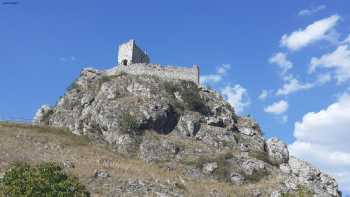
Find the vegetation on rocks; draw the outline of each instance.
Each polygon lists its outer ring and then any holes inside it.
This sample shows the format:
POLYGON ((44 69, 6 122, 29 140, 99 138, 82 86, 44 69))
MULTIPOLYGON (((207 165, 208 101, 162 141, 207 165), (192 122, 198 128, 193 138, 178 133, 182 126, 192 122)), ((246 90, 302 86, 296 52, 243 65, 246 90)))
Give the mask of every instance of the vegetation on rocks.
POLYGON ((36 166, 31 166, 25 163, 14 163, 10 168, 3 177, 0 182, 0 191, 3 196, 30 197, 44 196, 49 197, 63 196, 66 197, 85 197, 90 196, 89 193, 83 185, 79 183, 78 179, 63 172, 63 168, 58 165, 53 163, 46 163, 40 164, 36 166))
MULTIPOLYGON (((48 149, 53 147, 50 153, 65 153, 67 158, 80 158, 76 164, 78 170, 74 169, 83 179, 90 192, 104 196, 118 195, 125 192, 133 196, 152 196, 156 194, 167 196, 270 196, 274 194, 297 194, 296 185, 302 185, 317 195, 321 194, 327 197, 339 197, 338 185, 334 179, 314 168, 310 164, 289 156, 288 146, 276 138, 265 140, 257 122, 248 117, 242 117, 235 114, 234 109, 215 91, 201 87, 192 82, 177 80, 169 81, 154 76, 125 74, 119 72, 84 69, 75 83, 79 86, 79 91, 71 91, 65 94, 54 107, 41 107, 36 115, 34 123, 38 125, 68 128, 72 133, 90 137, 94 144, 107 144, 114 152, 103 153, 84 145, 84 155, 77 152, 72 157, 70 148, 57 148, 58 145, 47 145, 48 149), (103 164, 108 163, 108 169, 100 166, 101 159, 103 164), (88 172, 97 172, 92 175, 88 172), (88 156, 95 153, 94 157, 88 156)), ((33 140, 35 144, 39 144, 37 151, 42 151, 40 141, 33 140)), ((0 139, 0 154, 2 144, 0 139)))
POLYGON ((209 115, 210 111, 204 100, 200 97, 199 91, 200 91, 198 87, 194 82, 188 81, 172 82, 174 81, 165 81, 163 85, 165 90, 169 93, 173 95, 173 94, 178 93, 183 101, 185 105, 184 108, 185 108, 192 111, 199 112, 204 115, 209 115))
POLYGON ((313 197, 314 195, 314 193, 308 189, 304 187, 303 188, 302 186, 298 188, 295 192, 291 193, 288 192, 284 193, 281 194, 281 197, 313 197))
POLYGON ((127 112, 120 114, 119 121, 120 131, 125 134, 138 134, 140 132, 139 125, 137 122, 137 118, 136 120, 135 116, 128 112, 127 112))

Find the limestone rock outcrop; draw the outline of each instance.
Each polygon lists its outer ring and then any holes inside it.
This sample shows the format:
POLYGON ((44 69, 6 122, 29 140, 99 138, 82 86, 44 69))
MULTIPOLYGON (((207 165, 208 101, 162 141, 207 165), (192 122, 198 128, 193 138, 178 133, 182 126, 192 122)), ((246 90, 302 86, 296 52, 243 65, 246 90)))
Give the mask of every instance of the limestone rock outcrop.
POLYGON ((338 196, 339 194, 338 189, 338 185, 335 179, 326 174, 323 173, 318 169, 312 166, 312 165, 305 161, 300 160, 294 157, 290 157, 289 164, 291 171, 292 176, 288 177, 286 180, 286 184, 289 184, 292 189, 301 185, 312 188, 312 192, 313 190, 317 196, 338 196))
POLYGON ((268 154, 270 162, 276 165, 279 165, 283 163, 287 163, 289 158, 289 152, 286 144, 274 137, 269 139, 266 142, 266 147, 268 154))
MULTIPOLYGON (((198 86, 194 82, 175 80, 171 81, 148 75, 134 75, 121 72, 108 72, 89 68, 83 70, 78 78, 68 89, 64 96, 60 98, 56 106, 51 107, 45 106, 39 109, 35 119, 35 124, 63 127, 78 135, 85 135, 97 143, 105 143, 112 147, 114 151, 127 157, 140 159, 148 163, 161 165, 170 170, 181 171, 181 175, 193 180, 210 180, 221 181, 236 186, 241 186, 247 184, 258 184, 263 180, 268 180, 274 183, 265 188, 261 188, 250 192, 256 194, 270 196, 276 196, 280 194, 297 192, 301 186, 312 193, 333 197, 340 196, 336 181, 332 178, 306 163, 290 156, 286 145, 276 138, 265 140, 257 122, 248 117, 241 117, 235 114, 234 110, 217 92, 198 86)), ((142 187, 149 187, 145 183, 142 187)))
POLYGON ((37 111, 33 119, 33 123, 36 124, 48 124, 48 117, 52 111, 50 107, 48 105, 44 105, 40 107, 37 111))

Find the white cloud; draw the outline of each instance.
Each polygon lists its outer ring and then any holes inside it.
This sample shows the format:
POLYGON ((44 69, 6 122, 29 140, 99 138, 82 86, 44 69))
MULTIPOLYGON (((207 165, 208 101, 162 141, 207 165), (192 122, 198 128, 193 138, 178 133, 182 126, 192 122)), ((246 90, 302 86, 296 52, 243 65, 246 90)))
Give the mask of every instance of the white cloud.
POLYGON ((311 8, 312 9, 304 9, 299 11, 298 14, 300 16, 307 16, 312 15, 320 11, 325 9, 327 7, 324 5, 319 5, 319 6, 311 8))
MULTIPOLYGON (((273 64, 277 64, 280 67, 281 71, 281 76, 284 82, 283 86, 276 91, 276 95, 279 96, 284 95, 288 95, 295 92, 310 89, 318 85, 324 84, 325 83, 331 80, 331 76, 329 74, 325 74, 319 75, 317 79, 313 82, 303 83, 299 82, 293 75, 289 73, 289 70, 293 68, 293 63, 289 60, 288 59, 286 54, 280 52, 275 54, 269 59, 269 63, 273 64)), ((262 92, 262 98, 264 98, 264 92, 262 92)))
POLYGON ((204 75, 200 77, 200 82, 201 84, 212 83, 217 83, 221 81, 222 80, 222 76, 217 74, 212 74, 210 75, 204 75))
POLYGON ((281 87, 283 88, 279 88, 276 93, 276 95, 280 96, 283 95, 288 95, 290 94, 298 91, 311 89, 315 85, 311 83, 306 83, 304 84, 300 83, 297 79, 293 78, 292 78, 281 87))
POLYGON ((266 99, 268 96, 270 92, 268 90, 264 89, 264 91, 263 89, 258 97, 258 99, 262 101, 266 100, 266 99))
POLYGON ((310 62, 309 71, 309 73, 313 73, 318 67, 321 67, 329 69, 334 69, 335 74, 335 78, 336 78, 338 83, 341 83, 346 81, 350 79, 350 52, 349 45, 340 45, 336 50, 331 53, 325 54, 319 58, 317 58, 313 57, 310 62))
POLYGON ((319 75, 318 75, 316 80, 312 82, 304 83, 299 82, 298 80, 291 75, 287 75, 289 76, 285 77, 285 81, 286 81, 283 86, 276 91, 276 95, 278 96, 287 95, 300 91, 308 90, 317 86, 319 86, 328 82, 332 79, 330 74, 321 74, 319 75))
POLYGON ((78 59, 74 56, 70 56, 68 57, 62 57, 61 56, 60 61, 65 62, 71 61, 75 61, 78 59))
POLYGON ((269 63, 278 65, 281 68, 282 72, 281 74, 284 75, 292 68, 293 68, 293 63, 287 59, 287 55, 284 53, 280 52, 275 54, 269 59, 269 63))
POLYGON ((247 90, 243 87, 240 85, 238 84, 233 86, 229 85, 224 87, 221 91, 221 93, 225 98, 234 108, 237 113, 240 113, 244 111, 244 109, 250 105, 250 101, 247 90))
POLYGON ((323 84, 328 82, 331 81, 332 78, 330 74, 326 73, 327 74, 322 74, 318 75, 316 82, 314 83, 315 85, 319 84, 323 84))
POLYGON ((348 37, 341 42, 343 44, 350 44, 350 35, 349 33, 348 37))
POLYGON ((291 50, 295 51, 300 49, 310 44, 320 40, 331 40, 329 39, 333 35, 327 34, 332 32, 334 33, 333 29, 337 23, 340 18, 338 15, 331 15, 333 16, 316 21, 304 29, 300 29, 291 33, 290 35, 284 34, 282 37, 280 42, 282 46, 284 46, 291 50))
POLYGON ((301 121, 295 123, 294 130, 294 136, 296 140, 289 146, 291 154, 311 162, 325 171, 336 177, 343 190, 350 192, 349 186, 350 184, 350 129, 350 94, 343 94, 337 101, 326 108, 318 112, 310 112, 304 115, 301 121))
POLYGON ((229 64, 225 64, 221 65, 217 70, 217 73, 222 75, 226 74, 226 73, 231 67, 231 65, 229 64))
POLYGON ((282 114, 288 110, 288 106, 289 106, 287 101, 283 100, 276 102, 270 105, 265 108, 264 109, 265 112, 277 115, 282 114))
POLYGON ((283 115, 282 118, 282 123, 284 123, 288 122, 288 116, 287 115, 283 115))
POLYGON ((230 69, 232 67, 228 64, 224 64, 217 68, 217 69, 215 74, 204 75, 200 77, 200 82, 201 84, 216 83, 220 82, 230 69))

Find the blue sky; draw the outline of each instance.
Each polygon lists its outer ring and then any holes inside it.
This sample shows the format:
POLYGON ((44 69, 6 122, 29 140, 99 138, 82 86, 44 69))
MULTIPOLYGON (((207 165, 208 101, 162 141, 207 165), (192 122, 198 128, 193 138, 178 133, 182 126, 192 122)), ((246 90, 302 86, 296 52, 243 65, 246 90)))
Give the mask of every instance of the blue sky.
POLYGON ((132 38, 136 39, 138 45, 147 50, 153 63, 190 66, 194 64, 200 65, 203 82, 219 91, 236 107, 236 111, 243 115, 249 114, 258 121, 267 137, 276 136, 288 143, 293 154, 310 161, 329 173, 337 177, 343 189, 350 188, 350 149, 350 145, 339 146, 339 143, 347 144, 350 125, 349 89, 350 71, 350 36, 350 2, 346 0, 332 1, 251 1, 163 1, 159 0, 143 1, 111 1, 83 0, 67 1, 22 0, 18 5, 0 5, 0 62, 1 70, 0 87, 2 91, 0 99, 0 119, 30 119, 42 104, 54 105, 58 98, 78 75, 81 69, 88 66, 103 69, 112 68, 116 63, 117 45, 132 38), (334 162, 324 162, 330 158, 334 158, 334 162))

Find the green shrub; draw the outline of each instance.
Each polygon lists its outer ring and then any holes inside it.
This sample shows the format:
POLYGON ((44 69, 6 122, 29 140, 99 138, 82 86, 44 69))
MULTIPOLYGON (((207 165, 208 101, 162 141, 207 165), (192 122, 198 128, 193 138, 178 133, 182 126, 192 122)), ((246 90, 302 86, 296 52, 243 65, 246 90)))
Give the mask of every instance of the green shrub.
POLYGON ((181 161, 186 165, 194 166, 198 169, 204 170, 203 169, 204 165, 208 163, 215 162, 218 164, 218 168, 213 172, 213 176, 214 176, 219 180, 227 182, 231 181, 230 180, 230 174, 232 171, 233 166, 232 165, 228 160, 234 157, 232 153, 228 152, 226 153, 220 153, 215 155, 211 155, 201 156, 194 158, 187 158, 181 161))
POLYGON ((285 197, 312 197, 314 196, 313 192, 306 188, 302 186, 299 186, 297 190, 298 191, 296 191, 292 193, 282 193, 282 195, 280 196, 285 197))
POLYGON ((269 157, 267 153, 268 152, 251 151, 253 152, 250 152, 248 153, 250 157, 256 158, 257 159, 263 161, 272 165, 274 165, 274 164, 270 162, 269 157))
POLYGON ((163 87, 166 91, 167 92, 171 94, 174 94, 177 90, 178 92, 179 88, 178 85, 171 81, 164 81, 163 83, 163 87))
POLYGON ((218 178, 218 179, 223 181, 230 182, 231 176, 230 177, 232 170, 232 165, 228 160, 234 157, 232 153, 223 153, 225 154, 221 154, 217 157, 218 169, 215 170, 215 174, 218 178))
POLYGON ((186 104, 186 106, 189 110, 199 112, 206 115, 207 114, 209 113, 209 109, 206 105, 202 98, 201 98, 197 89, 192 87, 190 88, 186 88, 181 92, 181 96, 184 101, 186 104))
POLYGON ((42 122, 46 124, 47 126, 49 124, 49 120, 50 116, 54 113, 54 110, 52 109, 48 110, 50 111, 46 111, 48 112, 44 114, 42 118, 42 122))
POLYGON ((210 113, 210 111, 204 100, 201 97, 199 93, 199 89, 197 85, 193 82, 189 81, 173 82, 168 81, 164 82, 163 87, 169 94, 173 94, 176 92, 178 92, 184 102, 184 108, 189 110, 198 112, 203 114, 206 115, 210 113))
POLYGON ((104 75, 100 78, 100 83, 104 83, 110 81, 111 81, 111 77, 104 75))
POLYGON ((121 132, 127 134, 125 133, 132 134, 138 134, 139 132, 139 125, 137 121, 136 117, 128 112, 125 112, 119 116, 119 125, 121 132))
POLYGON ((25 163, 16 163, 6 172, 3 178, 0 183, 0 196, 32 197, 44 196, 45 197, 54 197, 58 196, 67 197, 81 197, 90 196, 90 195, 84 186, 79 183, 77 178, 68 175, 64 173, 59 165, 52 163, 45 163, 35 166, 31 166, 25 163))

